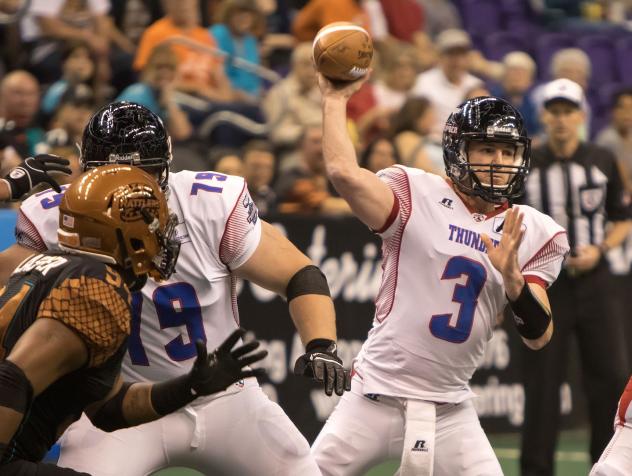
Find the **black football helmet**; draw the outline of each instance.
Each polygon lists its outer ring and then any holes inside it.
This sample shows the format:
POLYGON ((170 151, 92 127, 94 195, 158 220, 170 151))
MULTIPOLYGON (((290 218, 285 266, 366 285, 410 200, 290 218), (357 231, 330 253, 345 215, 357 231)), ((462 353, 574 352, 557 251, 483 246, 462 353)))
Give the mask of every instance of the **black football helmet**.
POLYGON ((94 114, 84 129, 80 149, 80 161, 83 171, 107 164, 128 164, 140 167, 156 177, 163 191, 167 188, 169 168, 172 157, 171 140, 162 121, 158 116, 142 105, 125 101, 109 103, 94 114))
POLYGON ((530 140, 527 136, 522 116, 511 104, 499 98, 493 97, 478 97, 463 102, 449 117, 444 128, 442 145, 446 174, 463 193, 480 197, 489 202, 498 203, 521 196, 524 192, 524 184, 530 169, 530 140), (515 159, 512 165, 470 163, 468 156, 468 144, 473 141, 506 142, 515 145, 515 159), (494 185, 494 174, 511 175, 506 185, 494 185), (476 172, 484 176, 489 174, 489 183, 482 182, 476 172))

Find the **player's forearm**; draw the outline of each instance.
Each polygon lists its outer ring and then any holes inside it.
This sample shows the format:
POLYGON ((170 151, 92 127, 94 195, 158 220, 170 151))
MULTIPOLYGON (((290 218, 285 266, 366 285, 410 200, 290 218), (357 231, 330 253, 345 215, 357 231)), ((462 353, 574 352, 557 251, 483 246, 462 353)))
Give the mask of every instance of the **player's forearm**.
POLYGON ((0 406, 0 460, 2 459, 2 455, 6 446, 10 442, 18 428, 25 414, 4 406, 0 406))
POLYGON ((11 188, 9 183, 5 180, 4 179, 0 179, 0 202, 6 202, 11 200, 11 188))
POLYGON ((93 424, 102 430, 110 432, 151 422, 183 407, 195 399, 191 391, 191 387, 189 383, 188 374, 178 377, 166 381, 155 383, 147 382, 123 383, 118 391, 110 398, 90 417, 93 424))
POLYGON ((526 283, 524 278, 522 274, 518 268, 503 274, 503 281, 505 289, 506 294, 510 301, 514 301, 517 299, 526 283))
POLYGON ((315 339, 326 339, 336 341, 335 311, 332 300, 328 296, 312 294, 307 294, 294 298, 289 304, 290 314, 304 345, 315 339))
POLYGON ((359 175, 360 169, 353 144, 347 132, 346 115, 346 101, 340 98, 324 98, 323 103, 323 153, 327 175, 337 189, 343 196, 346 191, 353 187, 353 179, 359 175))
POLYGON ((154 409, 151 402, 151 394, 154 383, 137 383, 131 385, 127 391, 122 402, 122 412, 124 419, 130 426, 134 426, 155 420, 163 416, 154 409))

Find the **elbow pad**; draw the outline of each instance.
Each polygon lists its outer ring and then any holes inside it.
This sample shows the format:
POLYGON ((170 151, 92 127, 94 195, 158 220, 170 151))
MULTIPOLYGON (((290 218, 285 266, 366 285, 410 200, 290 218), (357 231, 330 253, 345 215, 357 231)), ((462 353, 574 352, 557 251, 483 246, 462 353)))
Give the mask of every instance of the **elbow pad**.
POLYGON ((8 360, 0 361, 0 406, 9 408, 19 413, 26 414, 31 404, 33 396, 33 387, 21 368, 8 360))
POLYGON ((546 331, 552 319, 550 312, 546 310, 542 304, 532 293, 528 284, 526 281, 518 298, 514 301, 508 300, 514 315, 514 321, 520 335, 526 339, 533 340, 540 338, 546 331))
POLYGON ((288 303, 293 299, 300 296, 308 294, 318 294, 330 297, 331 296, 328 284, 324 275, 318 267, 313 265, 308 265, 299 270, 293 275, 288 284, 286 290, 286 294, 288 303))

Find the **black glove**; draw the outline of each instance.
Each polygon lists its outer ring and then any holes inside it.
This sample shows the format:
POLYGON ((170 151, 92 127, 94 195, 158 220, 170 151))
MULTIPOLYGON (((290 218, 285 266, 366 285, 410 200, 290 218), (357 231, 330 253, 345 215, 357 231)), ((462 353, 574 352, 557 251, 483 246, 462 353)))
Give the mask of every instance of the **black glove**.
POLYGON ((261 360, 267 356, 266 350, 255 353, 250 353, 260 346, 259 341, 253 341, 231 351, 236 342, 247 332, 240 328, 235 331, 212 353, 208 355, 205 343, 200 340, 195 342, 198 355, 193 367, 189 374, 189 383, 192 391, 197 395, 209 395, 224 390, 232 384, 240 380, 250 377, 259 377, 265 375, 265 369, 258 369, 244 370, 244 367, 261 360))
POLYGON ((294 368, 294 374, 312 378, 317 381, 325 384, 325 392, 330 397, 335 389, 336 395, 342 395, 346 389, 348 392, 351 388, 351 379, 350 372, 344 369, 341 359, 337 356, 336 351, 337 347, 335 342, 327 339, 314 339, 307 344, 306 349, 306 353, 299 357, 296 362, 294 368))
POLYGON ((69 174, 73 173, 68 166, 70 162, 66 159, 53 155, 45 154, 41 154, 34 157, 29 157, 24 160, 23 164, 12 169, 5 179, 9 184, 11 191, 11 200, 17 200, 27 193, 37 185, 41 183, 48 183, 57 193, 61 192, 60 185, 47 173, 53 171, 69 174))

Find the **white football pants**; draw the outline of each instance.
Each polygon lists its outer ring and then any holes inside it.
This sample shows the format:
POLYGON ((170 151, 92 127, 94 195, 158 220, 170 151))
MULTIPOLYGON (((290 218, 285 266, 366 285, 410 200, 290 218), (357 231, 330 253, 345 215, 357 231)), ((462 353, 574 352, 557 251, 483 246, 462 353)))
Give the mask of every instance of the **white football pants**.
POLYGON ((632 428, 627 426, 617 426, 614 435, 598 461, 593 467, 589 476, 629 476, 632 472, 632 428))
POLYGON ((232 475, 317 476, 321 474, 310 452, 308 443, 279 405, 269 400, 259 385, 244 387, 240 392, 220 397, 200 405, 193 404, 153 422, 109 433, 96 429, 85 415, 65 432, 61 440, 61 453, 58 465, 89 473, 94 476, 144 476, 169 466, 180 466, 192 468, 206 475, 232 475))
MULTIPOLYGON (((312 452, 324 476, 342 476, 361 475, 374 466, 388 459, 402 459, 405 428, 405 399, 380 396, 378 402, 362 395, 362 382, 357 376, 353 379, 351 392, 345 392, 312 446, 312 452)), ((458 404, 439 404, 436 408, 436 426, 434 456, 434 476, 503 476, 502 471, 494 452, 481 426, 472 403, 468 401, 458 404)))

